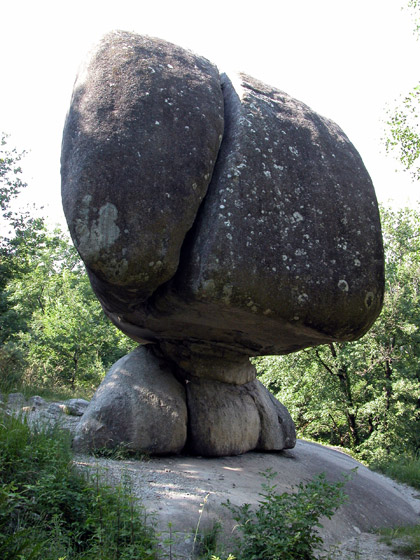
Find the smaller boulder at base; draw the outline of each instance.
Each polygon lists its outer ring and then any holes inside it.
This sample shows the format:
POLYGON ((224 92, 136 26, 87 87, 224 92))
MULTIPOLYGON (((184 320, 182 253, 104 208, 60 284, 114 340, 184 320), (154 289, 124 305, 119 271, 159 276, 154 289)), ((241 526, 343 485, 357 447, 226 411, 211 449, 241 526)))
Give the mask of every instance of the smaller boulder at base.
POLYGON ((104 448, 113 448, 123 445, 129 450, 155 454, 179 453, 185 445, 187 434, 187 415, 185 391, 182 385, 175 379, 168 364, 156 357, 145 347, 139 347, 115 363, 104 379, 87 408, 79 424, 73 444, 74 449, 78 451, 88 451, 104 448))
POLYGON ((295 426, 287 409, 271 395, 265 387, 257 380, 241 385, 236 385, 203 378, 190 379, 186 386, 189 417, 189 450, 195 455, 210 456, 237 455, 252 450, 280 450, 294 447, 296 442, 295 426))

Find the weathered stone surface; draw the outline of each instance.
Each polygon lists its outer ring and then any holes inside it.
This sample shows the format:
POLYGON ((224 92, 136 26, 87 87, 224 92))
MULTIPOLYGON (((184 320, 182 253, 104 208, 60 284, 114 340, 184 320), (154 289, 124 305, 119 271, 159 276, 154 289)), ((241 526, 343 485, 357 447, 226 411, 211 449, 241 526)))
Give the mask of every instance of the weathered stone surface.
POLYGON ((10 408, 15 409, 20 408, 26 405, 26 400, 23 394, 19 392, 15 392, 17 393, 10 393, 8 396, 7 403, 7 407, 10 408))
POLYGON ((41 397, 37 395, 36 395, 28 398, 28 404, 33 407, 43 407, 48 405, 47 401, 41 397))
MULTIPOLYGON (((248 350, 250 354, 279 354, 334 340, 353 340, 366 332, 380 311, 383 297, 383 257, 379 216, 372 183, 359 155, 339 127, 288 95, 242 74, 236 90, 226 77, 223 83, 225 99, 225 135, 211 184, 198 216, 180 268, 166 292, 154 302, 161 312, 172 311, 175 321, 180 317, 187 323, 187 308, 195 331, 198 314, 202 320, 196 337, 210 339, 248 350)), ((189 330, 178 324, 179 331, 189 330)))
POLYGON ((63 403, 66 408, 66 413, 75 416, 82 416, 86 410, 87 406, 89 405, 89 401, 79 398, 75 398, 67 400, 63 403))
POLYGON ((286 407, 281 403, 257 380, 246 385, 247 389, 252 396, 258 411, 261 425, 260 436, 256 449, 266 451, 288 449, 293 448, 296 443, 296 432, 294 423, 286 407))
POLYGON ((254 449, 259 450, 278 450, 295 447, 296 439, 294 424, 286 408, 274 398, 260 382, 256 380, 239 386, 202 378, 194 378, 187 383, 187 398, 189 417, 189 448, 195 455, 210 456, 237 455, 254 449))
POLYGON ((87 266, 93 286, 110 319, 137 341, 184 341, 191 339, 217 344, 248 355, 288 352, 333 340, 352 340, 364 334, 380 311, 383 294, 383 259, 379 218, 373 186, 359 155, 339 127, 284 93, 242 74, 234 87, 226 76, 220 78, 216 68, 202 58, 162 41, 119 32, 105 36, 78 77, 63 139, 62 172, 63 202, 73 239, 87 266), (223 128, 225 133, 220 151, 219 144, 223 128))
POLYGON ((240 385, 250 382, 256 378, 256 370, 246 354, 239 354, 236 352, 232 352, 227 348, 220 347, 210 344, 195 342, 189 342, 185 344, 177 343, 161 342, 159 347, 163 355, 171 359, 176 363, 180 376, 187 380, 192 377, 200 377, 233 384, 240 385))
POLYGON ((195 455, 210 456, 238 455, 256 448, 259 440, 261 427, 259 415, 253 399, 244 385, 238 386, 202 378, 197 378, 186 384, 189 419, 189 449, 195 455))
POLYGON ((186 234, 192 225, 211 178, 223 133, 223 99, 218 71, 209 61, 164 41, 118 31, 106 35, 92 53, 77 78, 63 136, 62 161, 63 205, 73 240, 91 274, 97 290, 106 294, 105 300, 113 312, 118 306, 119 289, 128 294, 131 302, 142 302, 177 271, 180 250, 186 234))
POLYGON ((208 61, 163 41, 117 31, 106 36, 94 51, 77 80, 63 138, 62 165, 63 204, 73 239, 86 265, 93 288, 110 320, 136 341, 153 343, 154 351, 129 355, 128 380, 116 364, 84 416, 76 445, 88 447, 131 442, 134 448, 159 453, 181 450, 186 438, 176 428, 176 444, 168 443, 163 425, 175 409, 180 426, 186 422, 178 392, 188 391, 189 446, 193 452, 208 455, 238 454, 250 449, 283 449, 295 444, 294 426, 287 411, 256 382, 249 356, 286 353, 332 341, 355 340, 367 331, 381 310, 384 286, 383 252, 378 208, 372 184, 361 158, 340 127, 286 94, 243 74, 233 83, 208 61), (141 368, 141 383, 163 406, 159 440, 154 412, 133 380, 141 368), (160 378, 157 362, 169 364, 179 383, 168 373, 168 396, 148 376, 160 378))
POLYGON ((100 448, 112 448, 124 443, 129 449, 156 454, 177 453, 185 446, 187 432, 187 415, 185 391, 182 385, 176 380, 167 364, 157 358, 145 347, 140 347, 115 363, 96 392, 81 420, 73 444, 74 448, 79 451, 100 448))

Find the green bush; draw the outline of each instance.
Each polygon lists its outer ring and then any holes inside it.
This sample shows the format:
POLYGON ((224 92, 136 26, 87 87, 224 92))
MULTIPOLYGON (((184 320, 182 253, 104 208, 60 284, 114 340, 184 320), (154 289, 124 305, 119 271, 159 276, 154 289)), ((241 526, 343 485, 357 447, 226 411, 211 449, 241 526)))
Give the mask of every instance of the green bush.
POLYGON ((99 472, 91 482, 73 468, 69 437, 65 433, 55 430, 29 428, 24 421, 5 415, 0 418, 0 559, 5 560, 30 560, 34 559, 55 560, 62 558, 69 560, 87 560, 99 558, 106 560, 140 558, 144 560, 155 560, 157 543, 153 527, 146 523, 145 513, 125 487, 111 489, 101 485, 99 472))
MULTIPOLYGON (((295 492, 290 494, 286 493, 280 494, 276 493, 276 485, 263 484, 262 499, 258 508, 254 511, 249 503, 236 507, 228 501, 225 505, 232 513, 241 534, 236 540, 234 554, 239 560, 311 560, 315 558, 315 551, 321 547, 323 541, 317 531, 322 526, 319 520, 324 516, 330 519, 335 511, 346 499, 343 489, 345 481, 334 483, 327 482, 325 474, 321 473, 305 485, 301 483, 297 487, 295 492)), ((269 470, 263 473, 269 483, 277 473, 273 473, 269 470)))

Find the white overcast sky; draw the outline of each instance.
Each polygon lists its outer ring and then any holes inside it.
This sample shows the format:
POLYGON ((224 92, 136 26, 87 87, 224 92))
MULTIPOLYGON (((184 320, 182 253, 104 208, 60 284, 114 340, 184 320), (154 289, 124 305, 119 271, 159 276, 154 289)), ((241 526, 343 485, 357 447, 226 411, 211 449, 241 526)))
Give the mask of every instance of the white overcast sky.
POLYGON ((0 35, 1 62, 0 113, 0 130, 11 134, 10 145, 31 151, 22 164, 29 185, 25 199, 44 205, 51 220, 62 222, 59 165, 62 130, 78 66, 92 44, 103 34, 113 29, 123 29, 166 39, 207 57, 223 71, 242 70, 292 95, 339 124, 359 151, 372 177, 379 201, 396 200, 395 204, 411 204, 420 199, 420 188, 410 181, 408 174, 396 170, 398 163, 386 154, 380 139, 383 134, 386 107, 419 82, 420 43, 413 34, 413 20, 408 10, 402 10, 405 0, 262 0, 258 1, 212 0, 204 3, 199 0, 102 0, 42 1, 4 0, 1 10, 0 35))

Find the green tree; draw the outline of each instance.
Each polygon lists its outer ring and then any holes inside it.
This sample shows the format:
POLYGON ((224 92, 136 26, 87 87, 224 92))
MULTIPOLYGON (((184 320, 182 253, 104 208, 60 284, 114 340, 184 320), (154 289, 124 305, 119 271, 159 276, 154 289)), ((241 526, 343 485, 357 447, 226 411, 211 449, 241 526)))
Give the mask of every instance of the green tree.
POLYGON ((37 247, 25 269, 25 274, 17 274, 9 282, 6 290, 10 307, 9 315, 13 314, 12 322, 9 317, 9 340, 13 340, 24 352, 26 364, 26 377, 32 383, 44 384, 49 383, 88 386, 92 387, 98 384, 109 366, 133 347, 133 343, 112 325, 108 321, 91 289, 86 273, 74 248, 69 241, 58 229, 51 234, 45 233, 43 244, 37 247))
MULTIPOLYGON (((413 89, 401 98, 396 106, 388 111, 387 130, 385 136, 385 146, 388 153, 392 152, 402 164, 404 169, 410 172, 414 181, 420 180, 420 132, 418 118, 420 111, 420 83, 413 87, 413 89)), ((417 0, 409 0, 408 7, 412 12, 415 25, 415 34, 420 37, 420 2, 417 0)))
POLYGON ((361 339, 355 343, 332 344, 309 349, 288 356, 259 358, 255 360, 263 382, 288 407, 294 418, 300 435, 353 449, 367 459, 382 455, 420 449, 420 213, 420 209, 405 209, 397 211, 382 208, 381 212, 386 259, 386 294, 382 313, 370 331, 361 339))
POLYGON ((22 170, 19 163, 26 152, 19 153, 16 148, 10 149, 7 148, 7 140, 8 136, 2 132, 0 135, 0 209, 3 213, 3 218, 6 218, 10 213, 9 209, 11 201, 18 195, 21 190, 27 186, 25 182, 22 181, 21 176, 22 170))
POLYGON ((7 228, 0 238, 0 383, 3 388, 17 386, 24 381, 34 383, 92 387, 98 384, 109 366, 133 347, 134 343, 117 330, 106 318, 91 288, 84 268, 76 251, 67 236, 58 229, 49 232, 42 218, 34 218, 27 212, 11 212, 10 203, 26 185, 20 179, 21 169, 18 163, 23 155, 14 150, 7 150, 3 134, 0 164, 0 205, 7 228))

